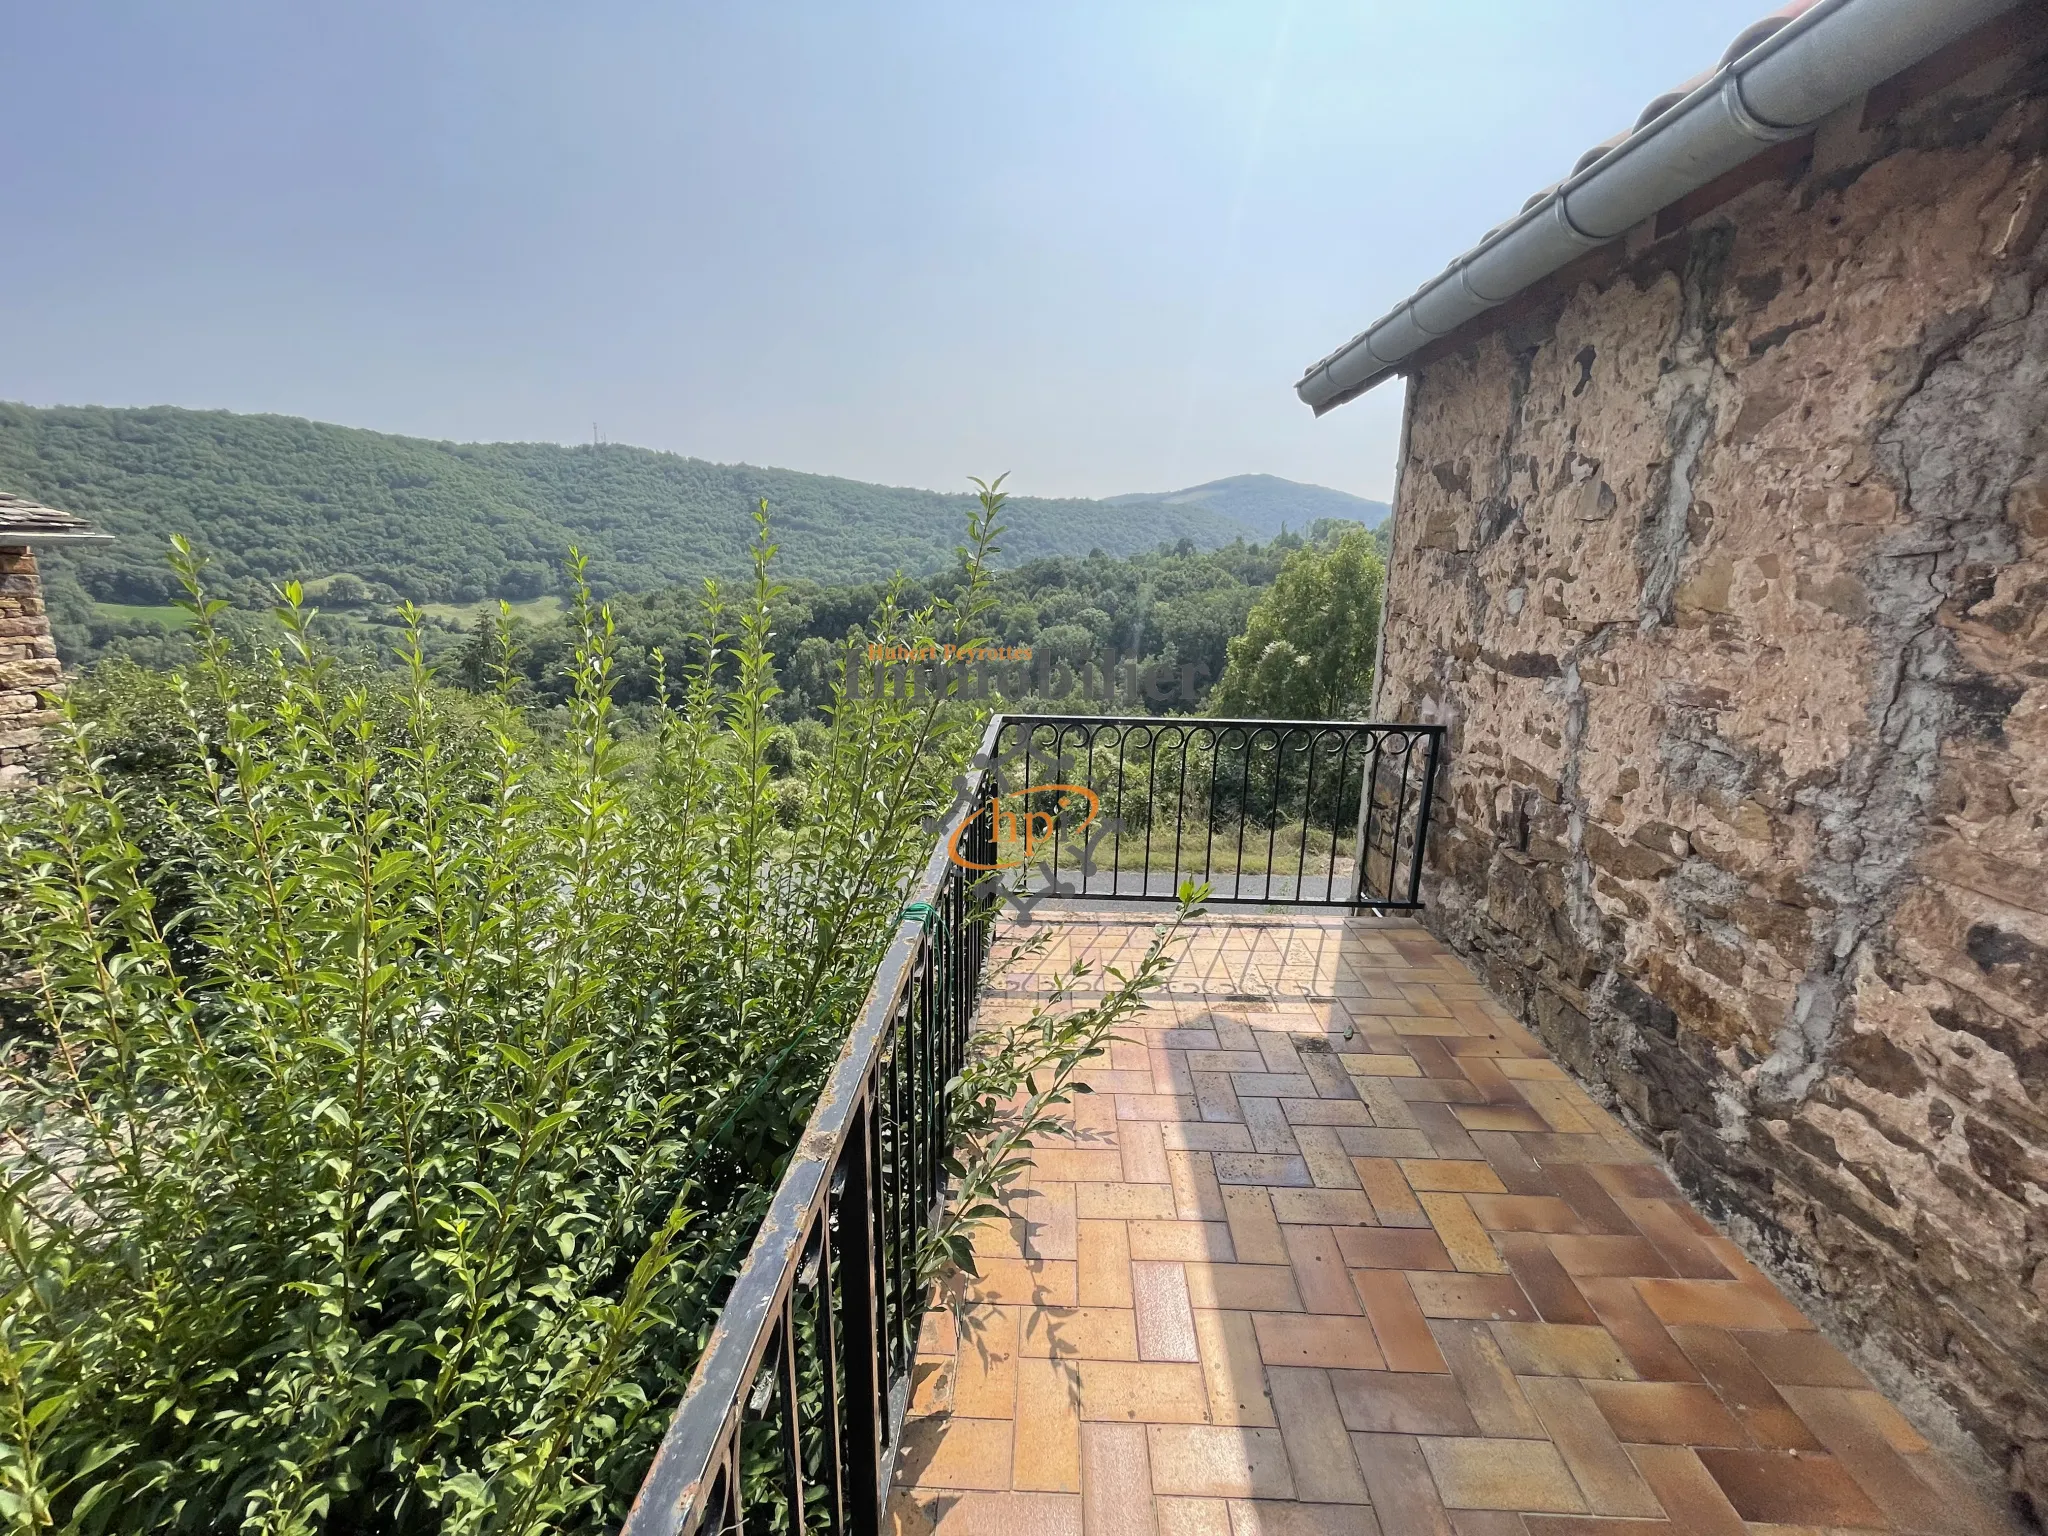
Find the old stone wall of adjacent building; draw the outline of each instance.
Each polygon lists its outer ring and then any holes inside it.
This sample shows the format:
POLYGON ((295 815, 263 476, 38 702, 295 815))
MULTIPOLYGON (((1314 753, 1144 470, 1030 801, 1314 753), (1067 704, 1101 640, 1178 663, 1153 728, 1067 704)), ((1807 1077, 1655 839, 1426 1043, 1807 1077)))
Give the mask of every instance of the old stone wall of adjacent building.
POLYGON ((1886 1361, 1931 1387, 2048 1516, 2048 294, 2048 69, 2019 55, 1990 64, 1871 127, 1856 108, 1822 126, 1809 159, 1660 238, 1644 231, 1592 276, 1421 365, 1412 380, 1393 540, 1381 715, 1448 723, 1448 762, 1427 890, 1432 922, 1586 1079, 1604 1086, 1703 1202, 1886 1361))
POLYGON ((0 545, 0 792, 26 781, 48 717, 39 693, 57 686, 62 674, 44 604, 36 560, 31 548, 0 545))

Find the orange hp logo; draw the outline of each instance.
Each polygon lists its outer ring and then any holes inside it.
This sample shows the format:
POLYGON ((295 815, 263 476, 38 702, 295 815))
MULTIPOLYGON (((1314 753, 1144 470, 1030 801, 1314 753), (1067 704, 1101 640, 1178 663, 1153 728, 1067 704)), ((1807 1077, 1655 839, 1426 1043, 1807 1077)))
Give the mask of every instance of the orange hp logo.
POLYGON ((1004 793, 987 806, 988 830, 997 850, 998 862, 984 864, 969 859, 959 848, 961 837, 982 817, 978 814, 963 821, 949 839, 948 852, 952 862, 972 870, 1012 869, 1027 863, 1038 845, 1063 833, 1084 833, 1100 816, 1100 796, 1084 786, 1064 784, 1039 784, 1004 793), (1032 795, 1058 795, 1056 808, 1031 810, 1025 800, 1032 795), (1078 825, 1060 825, 1060 817, 1083 803, 1087 813, 1078 825), (1001 857, 1003 846, 1022 844, 1022 856, 1006 860, 1001 857), (1002 810, 1003 801, 1017 801, 1016 811, 1002 810))

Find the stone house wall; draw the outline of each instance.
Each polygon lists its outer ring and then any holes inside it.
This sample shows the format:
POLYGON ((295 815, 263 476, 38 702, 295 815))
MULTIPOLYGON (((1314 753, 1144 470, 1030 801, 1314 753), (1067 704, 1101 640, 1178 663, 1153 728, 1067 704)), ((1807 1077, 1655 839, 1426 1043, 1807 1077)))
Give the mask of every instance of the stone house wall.
POLYGON ((0 792, 28 780, 31 760, 39 745, 49 717, 38 695, 59 685, 61 669, 45 608, 36 559, 30 547, 0 545, 0 792))
POLYGON ((1451 726, 1426 895, 1430 921, 1585 1079, 1606 1089, 1711 1212, 1822 1304, 1894 1390, 1928 1385, 2048 1519, 2048 294, 2048 71, 2032 48, 2006 52, 1895 111, 1852 107, 1770 162, 1773 178, 1609 248, 1480 332, 1443 343, 1412 373, 1394 523, 1380 715, 1451 726))

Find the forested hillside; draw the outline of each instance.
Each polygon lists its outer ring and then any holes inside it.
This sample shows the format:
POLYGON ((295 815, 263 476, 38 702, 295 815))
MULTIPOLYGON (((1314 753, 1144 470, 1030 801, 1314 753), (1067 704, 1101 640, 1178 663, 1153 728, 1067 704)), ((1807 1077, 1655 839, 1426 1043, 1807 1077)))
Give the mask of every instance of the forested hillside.
MULTIPOLYGON (((949 562, 972 498, 781 470, 727 465, 621 445, 459 444, 408 438, 290 418, 173 409, 39 408, 0 404, 0 486, 91 517, 118 539, 113 545, 51 558, 53 584, 105 604, 156 605, 174 596, 163 556, 171 533, 184 533, 213 556, 212 578, 232 601, 262 603, 275 580, 356 577, 372 598, 465 603, 500 596, 515 600, 557 591, 570 544, 589 556, 592 585, 601 595, 744 572, 754 503, 770 501, 786 576, 850 580, 935 570, 949 562)), ((1210 548, 1253 532, 1205 505, 1131 505, 1018 497, 1006 507, 1008 561, 1089 552, 1124 554, 1185 538, 1210 548)))
POLYGON ((1271 475, 1251 474, 1231 477, 1176 491, 1128 494, 1107 498, 1108 504, 1118 508, 1199 509, 1224 517, 1264 538, 1288 531, 1300 533, 1317 520, 1357 521, 1370 528, 1380 525, 1391 512, 1388 504, 1322 486, 1291 481, 1271 475))

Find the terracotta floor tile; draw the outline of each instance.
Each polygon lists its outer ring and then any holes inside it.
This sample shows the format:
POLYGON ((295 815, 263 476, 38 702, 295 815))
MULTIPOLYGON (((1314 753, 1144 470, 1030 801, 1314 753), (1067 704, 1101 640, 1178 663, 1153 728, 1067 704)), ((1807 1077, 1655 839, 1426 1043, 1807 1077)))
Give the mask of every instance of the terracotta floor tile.
POLYGON ((1403 1053, 1347 1053, 1342 1054, 1341 1059, 1347 1070, 1354 1076, 1383 1077, 1420 1077, 1423 1070, 1410 1055, 1403 1053))
POLYGON ((1391 1158, 1358 1157, 1352 1160, 1357 1183, 1362 1185, 1380 1225, 1391 1227, 1428 1227, 1429 1219, 1418 1202, 1401 1163, 1391 1158))
POLYGON ((1212 1426, 1151 1425, 1146 1433, 1153 1489, 1156 1493, 1234 1498, 1293 1498, 1294 1488, 1280 1432, 1273 1429, 1212 1426))
POLYGON ((1388 1536, 1456 1536, 1438 1493, 1436 1483, 1415 1437, 1401 1434, 1355 1434, 1354 1445, 1383 1532, 1388 1536))
POLYGON ((1504 1233, 1495 1235, 1495 1243, 1512 1274, 1544 1322, 1598 1326, 1600 1319, 1553 1253, 1543 1233, 1504 1233))
POLYGON ((1169 1176, 1158 1122, 1133 1122, 1124 1127, 1120 1135, 1120 1179, 1136 1184, 1168 1184, 1169 1176))
POLYGON ((1289 1257, 1267 1190, 1257 1185, 1224 1186, 1222 1193, 1225 1217, 1229 1228, 1236 1258, 1240 1263, 1286 1263, 1289 1257))
POLYGON ((1748 1437, 1712 1389, 1701 1383, 1671 1382, 1613 1382, 1587 1381, 1586 1390, 1620 1440, 1631 1443, 1734 1447, 1748 1444, 1748 1437))
POLYGON ((1114 1099, 1118 1119, 1122 1121, 1173 1121, 1196 1119, 1199 1115, 1199 1103, 1192 1097, 1155 1094, 1116 1094, 1114 1099))
POLYGON ((1692 1448, 1682 1446, 1644 1445, 1631 1447, 1631 1456, 1670 1517, 1672 1536, 1745 1536, 1743 1521, 1692 1448))
POLYGON ((1362 1309, 1330 1228, 1313 1226, 1284 1226, 1283 1237, 1304 1309, 1315 1314, 1358 1315, 1362 1309))
POLYGON ((1370 1509, 1357 1505, 1320 1504, 1294 1501, 1236 1499, 1228 1502, 1230 1523, 1226 1536, 1382 1536, 1381 1528, 1370 1509))
POLYGON ((1375 1127, 1339 1127, 1339 1144, 1349 1156, 1383 1156, 1406 1160, 1433 1159, 1434 1153, 1427 1136, 1419 1130, 1387 1127, 1383 1122, 1375 1127))
POLYGON ((1194 1363, 1199 1360, 1185 1271, 1180 1263, 1135 1261, 1131 1268, 1140 1359, 1194 1363))
POLYGON ((1424 1437, 1418 1442, 1446 1507, 1570 1513, 1586 1511, 1586 1502, 1556 1447, 1544 1440, 1424 1437))
POLYGON ((1573 1475, 1591 1511, 1603 1515, 1653 1518, 1662 1516, 1662 1508, 1582 1383, 1565 1377, 1529 1378, 1522 1381, 1522 1390, 1573 1475))
POLYGON ((1457 1269, 1468 1272, 1505 1273, 1506 1267, 1468 1203, 1469 1196, 1450 1192, 1419 1192, 1417 1197, 1457 1269))
POLYGON ((1284 1098, 1280 1100, 1280 1108, 1288 1123, 1297 1129, 1310 1126, 1361 1127, 1371 1125, 1369 1111, 1353 1092, 1343 1098, 1320 1097, 1316 1099, 1284 1098))
POLYGON ((1370 1499, 1326 1373, 1322 1370, 1277 1367, 1267 1370, 1272 1402, 1291 1470, 1296 1497, 1316 1502, 1364 1504, 1370 1499))
POLYGON ((1528 1404, 1488 1324, 1453 1320, 1432 1320, 1431 1329, 1482 1435, 1532 1439, 1542 1436, 1542 1424, 1528 1404))
POLYGON ((1479 1132, 1470 1137, 1482 1156, 1495 1171, 1509 1192, 1529 1194, 1554 1194, 1558 1192, 1550 1173, 1535 1161, 1514 1134, 1505 1132, 1479 1132))
POLYGON ((1081 1417, 1086 1420, 1194 1423, 1208 1422, 1207 1393, 1199 1365, 1175 1363, 1083 1361, 1070 1363, 1079 1384, 1081 1417))
POLYGON ((1534 1322, 1504 1322, 1489 1324, 1515 1374, 1526 1376, 1559 1376, 1607 1380, 1633 1380, 1637 1373, 1615 1341, 1602 1327, 1534 1322))
POLYGON ((1385 1364, 1368 1321, 1363 1316, 1351 1317, 1280 1313, 1254 1313, 1254 1324, 1262 1359, 1267 1365, 1381 1369, 1385 1364))
POLYGON ((1283 1265, 1238 1263, 1230 1264, 1190 1263, 1184 1266, 1188 1279, 1191 1304, 1195 1307, 1255 1311, 1301 1311, 1303 1306, 1292 1269, 1283 1265))
POLYGON ((1074 1186, 1077 1218, 1081 1220, 1104 1219, 1173 1219, 1176 1214, 1172 1188, 1165 1183, 1134 1183, 1114 1182, 1078 1184, 1074 1186))
POLYGON ((978 1262, 979 1277, 969 1277, 965 1292, 969 1301, 1014 1304, 1076 1305, 1077 1267, 1073 1261, 1047 1261, 989 1258, 978 1262))
POLYGON ((892 1536, 1015 1536, 1027 1530, 1034 1536, 1083 1536, 1082 1500, 1074 1495, 920 1489, 910 1488, 893 1493, 884 1529, 892 1536))
POLYGON ((1574 1283, 1646 1381, 1697 1382, 1704 1378, 1644 1301, 1632 1281, 1624 1278, 1579 1278, 1574 1283))
MULTIPOLYGON (((1861 1371, 1837 1347, 1816 1332, 1758 1331, 1734 1331, 1734 1336, 1770 1381, 1779 1386, 1808 1386, 1869 1390, 1870 1384, 1861 1371)), ((1902 1451, 1922 1448, 1918 1446, 1901 1446, 1902 1451)))
POLYGON ((1229 1425, 1272 1426, 1275 1421, 1251 1315, 1247 1312, 1199 1310, 1193 1316, 1212 1423, 1229 1425))
MULTIPOLYGON (((1156 1497, 1156 1514, 1159 1536, 1232 1536, 1228 1501, 1219 1498, 1156 1497)), ((1009 1532, 1007 1536, 1031 1536, 1028 1532, 1009 1532)))
POLYGON ((1178 1150, 1247 1153, 1254 1149, 1249 1128, 1240 1123, 1196 1121, 1162 1123, 1160 1127, 1163 1144, 1169 1153, 1178 1150))
POLYGON ((963 1417, 975 1419, 1006 1419, 1014 1416, 1020 1307, 988 1308, 955 1353, 951 1411, 963 1417))
POLYGON ((954 1315, 948 1306, 931 1306, 923 1314, 920 1321, 917 1349, 918 1354, 940 1355, 950 1357, 957 1345, 954 1315))
POLYGON ((1411 1271, 1450 1271, 1455 1267, 1434 1229, 1374 1229, 1340 1228, 1334 1231, 1340 1252, 1349 1266, 1355 1268, 1394 1268, 1411 1271))
POLYGON ((1728 1329, 1768 1329, 1782 1326, 1780 1309, 1750 1286, 1738 1281, 1714 1281, 1675 1279, 1645 1279, 1637 1282, 1637 1288, 1647 1305, 1666 1326, 1697 1325, 1728 1329))
POLYGON ((1271 1191, 1276 1218, 1283 1224, 1348 1225, 1373 1225, 1375 1221, 1372 1207, 1363 1191, 1284 1188, 1275 1188, 1271 1191))
POLYGON ((1264 1153, 1216 1153, 1216 1177, 1223 1185, 1252 1185, 1308 1188, 1312 1186, 1313 1180, 1306 1160, 1298 1154, 1264 1153))
POLYGON ((948 1413, 952 1410, 953 1361, 949 1358, 942 1359, 919 1357, 913 1364, 911 1392, 906 1412, 908 1417, 917 1418, 948 1413))
POLYGON ((1521 1514, 1511 1511, 1462 1509, 1448 1511, 1453 1531, 1459 1536, 1527 1536, 1527 1527, 1521 1514))
POLYGON ((1707 1448, 1696 1453, 1737 1512, 1747 1521, 1883 1529, 1888 1521, 1836 1458, 1817 1452, 1707 1448))
POLYGON ((897 1469, 897 1481, 902 1486, 1005 1490, 1010 1486, 1012 1429, 1010 1418, 979 1420, 952 1416, 917 1420, 906 1423, 897 1469))
POLYGON ((1047 1146, 1036 1149, 1033 1154, 1034 1175, 1042 1179, 1060 1181, 1114 1182, 1125 1178, 1123 1159, 1119 1151, 1047 1146))
POLYGON ((1590 1233, 1628 1236, 1638 1235, 1635 1227, 1587 1165, 1574 1159, 1602 1148, 1599 1137, 1522 1137, 1524 1144, 1541 1163, 1556 1192, 1573 1205, 1590 1233), (1559 1148, 1560 1142, 1591 1142, 1588 1148, 1559 1148))
POLYGON ((1298 1156, 1298 1144, 1278 1098, 1253 1098, 1242 1101, 1242 1117, 1249 1130, 1255 1151, 1298 1156))
POLYGON ((1019 1489, 1076 1493, 1080 1491, 1079 1431, 1079 1389, 1075 1367, 1062 1362, 1040 1359, 1023 1359, 1018 1362, 1012 1462, 1012 1486, 1019 1489))
POLYGON ((1351 1275, 1389 1369, 1398 1372, 1444 1372, 1448 1370, 1406 1275, 1397 1271, 1360 1269, 1351 1275))
POLYGON ((1165 1153, 1170 1185, 1174 1193, 1177 1217, 1182 1220, 1221 1221, 1226 1217, 1211 1152, 1168 1149, 1165 1153))
MULTIPOLYGON (((1086 1423, 1081 1428, 1081 1448, 1084 1525, 1086 1536, 1161 1536, 1154 1512, 1145 1427, 1134 1424, 1086 1423)), ((1026 1527, 1018 1527, 1003 1536, 1021 1536, 1026 1527)))
MULTIPOLYGON (((1206 920, 1159 1003, 1139 1011, 1127 1042, 1084 1072, 1095 1093, 1061 1111, 1009 1222, 984 1227, 960 1330, 941 1306, 921 1323, 905 1450, 886 1522, 894 1536, 1815 1536, 1865 1536, 1887 1517, 1901 1536, 2010 1536, 2003 1524, 1750 1261, 1687 1202, 1651 1154, 1522 1030, 1447 948, 1402 919, 1276 919, 1206 920)), ((1068 913, 1048 920, 1056 950, 983 1003, 983 1018, 1024 1018, 1053 964, 1132 964, 1149 938, 1150 920, 1068 913)))
POLYGON ((1489 1163, 1474 1160, 1432 1159, 1403 1159, 1400 1163, 1401 1170, 1412 1189, 1472 1193, 1507 1193, 1507 1189, 1489 1163))
POLYGON ((1018 1358, 1135 1360, 1139 1358, 1134 1311, 1124 1308, 1082 1306, 1077 1308, 1021 1308, 1018 1358))
POLYGON ((1415 1272, 1406 1276, 1424 1315, 1433 1318, 1476 1319, 1490 1321, 1537 1321, 1538 1314, 1512 1275, 1484 1275, 1442 1274, 1415 1272))
POLYGON ((1419 1102, 1409 1106, 1414 1122, 1429 1138, 1435 1154, 1443 1159, 1476 1160, 1483 1156, 1468 1130, 1449 1105, 1419 1102))
POLYGON ((1819 1451, 1821 1444, 1729 1332, 1718 1328, 1676 1327, 1670 1332, 1733 1413, 1752 1441, 1762 1447, 1819 1451))
MULTIPOLYGON (((1422 1149, 1419 1153, 1389 1152, 1385 1155, 1437 1155, 1435 1145, 1425 1134, 1409 1105, 1394 1089, 1397 1080, 1354 1075, 1354 1082, 1377 1127, 1412 1131, 1422 1138, 1422 1149)), ((1347 1139, 1347 1148, 1355 1152, 1379 1150, 1352 1147, 1347 1139)))
POLYGON ((1333 1370, 1329 1374, 1344 1422, 1352 1431, 1447 1435, 1477 1435, 1479 1428, 1455 1380, 1446 1376, 1378 1371, 1333 1370))
POLYGON ((1215 1262, 1231 1262, 1235 1259, 1228 1228, 1223 1222, 1159 1221, 1133 1221, 1125 1224, 1132 1257, 1137 1260, 1207 1260, 1215 1262))
POLYGON ((1857 1415, 1895 1451, 1907 1455, 1929 1451, 1929 1444, 1894 1405, 1868 1386, 1857 1388, 1784 1388, 1783 1394, 1789 1404, 1805 1419, 1811 1420, 1806 1408, 1813 1402, 1824 1402, 1857 1415))
POLYGON ((1485 1104, 1454 1106, 1454 1115, 1464 1129, 1519 1132, 1546 1132, 1552 1127, 1534 1110, 1524 1105, 1512 1106, 1485 1104))
POLYGON ((1948 1533, 1966 1523, 1949 1498, 1921 1479, 1908 1458, 1900 1453, 1870 1405, 1881 1405, 1889 1415, 1897 1413, 1874 1392, 1847 1389, 1794 1387, 1786 1389, 1788 1400, 1825 1447, 1900 1532, 1948 1533))
POLYGON ((1560 1235, 1552 1238, 1549 1246, 1565 1270, 1574 1276, 1655 1278, 1671 1276, 1671 1271, 1662 1254, 1645 1238, 1640 1236, 1588 1235, 1574 1236, 1560 1235))
POLYGON ((1079 1261, 1077 1265, 1076 1300, 1081 1306, 1130 1308, 1133 1301, 1129 1271, 1130 1259, 1126 1225, 1122 1222, 1083 1220, 1077 1223, 1079 1261))
POLYGON ((1575 1233, 1584 1230, 1581 1219, 1571 1205, 1560 1197, 1504 1194, 1472 1193, 1465 1197, 1482 1226, 1490 1232, 1575 1233))
POLYGON ((1071 1260, 1076 1258, 1077 1221, 1076 1184, 1034 1180, 1034 1190, 1019 1203, 1025 1226, 1024 1256, 1039 1259, 1071 1260))
POLYGON ((1358 1189, 1359 1182, 1350 1157, 1343 1150, 1337 1135, 1337 1127, 1308 1124, 1295 1126, 1296 1138, 1314 1184, 1319 1188, 1340 1189, 1358 1189))
POLYGON ((1500 1058, 1498 1064, 1504 1076, 1516 1080, 1537 1080, 1556 1081, 1565 1080, 1566 1074, 1555 1062, 1545 1058, 1500 1058))

